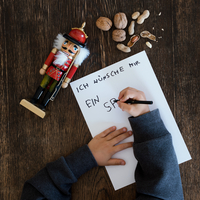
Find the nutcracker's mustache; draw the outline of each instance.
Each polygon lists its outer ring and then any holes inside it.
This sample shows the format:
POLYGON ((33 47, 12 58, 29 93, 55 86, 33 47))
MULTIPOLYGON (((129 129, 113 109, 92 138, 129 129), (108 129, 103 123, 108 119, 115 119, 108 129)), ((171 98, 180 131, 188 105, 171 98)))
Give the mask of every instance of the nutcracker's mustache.
MULTIPOLYGON (((74 54, 69 48, 68 52, 71 52, 69 53, 74 54)), ((63 46, 61 47, 65 50, 67 50, 67 48, 63 46)))

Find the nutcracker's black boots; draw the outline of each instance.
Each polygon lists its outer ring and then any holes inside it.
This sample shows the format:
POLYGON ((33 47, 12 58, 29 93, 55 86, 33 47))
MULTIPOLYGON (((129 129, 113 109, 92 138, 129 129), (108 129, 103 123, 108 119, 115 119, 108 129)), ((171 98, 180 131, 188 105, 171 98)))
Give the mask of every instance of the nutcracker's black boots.
POLYGON ((40 86, 39 86, 36 91, 33 97, 30 102, 33 104, 36 104, 40 97, 44 91, 45 88, 44 88, 40 86))
POLYGON ((42 102, 39 106, 40 109, 44 110, 49 102, 52 95, 52 92, 48 91, 45 96, 42 102))

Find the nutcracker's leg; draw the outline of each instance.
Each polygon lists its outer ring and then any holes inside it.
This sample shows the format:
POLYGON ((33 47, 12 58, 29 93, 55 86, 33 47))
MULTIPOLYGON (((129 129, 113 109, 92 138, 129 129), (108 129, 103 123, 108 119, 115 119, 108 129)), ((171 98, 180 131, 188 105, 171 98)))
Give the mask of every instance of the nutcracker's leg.
POLYGON ((58 83, 58 81, 54 80, 48 91, 45 96, 42 102, 39 106, 39 108, 43 109, 44 110, 49 102, 52 95, 56 86, 58 83))
POLYGON ((39 86, 36 91, 30 102, 34 104, 37 103, 37 102, 42 94, 45 88, 44 88, 40 86, 39 86))
POLYGON ((46 87, 49 83, 51 79, 52 78, 47 75, 45 75, 40 85, 37 89, 35 93, 30 102, 34 104, 37 103, 37 102, 44 91, 46 87))

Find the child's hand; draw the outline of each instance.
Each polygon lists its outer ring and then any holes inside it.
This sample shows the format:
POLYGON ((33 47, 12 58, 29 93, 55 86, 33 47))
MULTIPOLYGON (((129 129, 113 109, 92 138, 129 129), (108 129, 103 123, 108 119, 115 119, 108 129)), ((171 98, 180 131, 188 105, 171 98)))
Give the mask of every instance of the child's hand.
POLYGON ((120 101, 117 102, 118 105, 122 110, 127 112, 133 116, 136 117, 143 114, 150 112, 148 105, 144 104, 132 104, 132 105, 124 103, 125 101, 129 99, 136 100, 146 100, 145 94, 141 91, 137 90, 129 87, 121 91, 118 98, 120 101))
POLYGON ((96 161, 99 166, 118 165, 125 165, 125 161, 121 159, 110 158, 114 155, 114 154, 120 151, 133 146, 133 142, 130 142, 119 144, 118 143, 132 135, 132 131, 128 131, 128 133, 126 128, 121 128, 123 129, 116 130, 116 127, 110 127, 101 133, 97 135, 89 142, 88 146, 90 149, 96 161))

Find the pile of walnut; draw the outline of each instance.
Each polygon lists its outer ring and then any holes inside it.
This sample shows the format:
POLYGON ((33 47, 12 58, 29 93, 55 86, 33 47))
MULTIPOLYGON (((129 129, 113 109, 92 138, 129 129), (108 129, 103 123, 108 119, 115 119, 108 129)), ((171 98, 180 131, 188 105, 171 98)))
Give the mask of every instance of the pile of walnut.
MULTIPOLYGON (((148 38, 153 41, 156 41, 156 37, 148 31, 143 31, 139 34, 141 35, 132 35, 134 34, 135 24, 136 24, 134 20, 137 20, 137 24, 142 24, 146 18, 147 19, 150 15, 150 14, 149 10, 145 10, 140 16, 140 12, 134 12, 132 15, 133 22, 132 20, 128 28, 129 35, 132 36, 127 44, 128 45, 125 45, 121 43, 117 44, 117 48, 122 51, 127 53, 130 52, 131 52, 131 48, 140 38, 140 36, 144 38, 148 38)), ((112 39, 117 42, 123 42, 126 38, 126 33, 124 29, 127 27, 128 21, 125 13, 119 12, 121 13, 117 13, 114 17, 114 24, 117 29, 115 29, 112 33, 112 39)), ((112 26, 112 22, 109 18, 105 17, 99 17, 96 22, 96 26, 100 29, 104 31, 109 31, 112 26)), ((146 45, 150 48, 152 48, 152 46, 150 42, 146 42, 146 45)))

